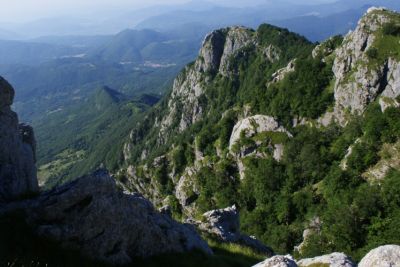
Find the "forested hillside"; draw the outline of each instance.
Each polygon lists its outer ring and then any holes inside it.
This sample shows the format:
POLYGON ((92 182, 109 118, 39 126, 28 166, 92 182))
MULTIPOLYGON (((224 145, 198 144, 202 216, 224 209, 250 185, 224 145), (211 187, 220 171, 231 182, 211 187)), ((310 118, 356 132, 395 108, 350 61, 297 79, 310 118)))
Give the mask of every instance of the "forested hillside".
POLYGON ((302 257, 342 251, 358 260, 370 249, 379 245, 399 242, 399 157, 400 113, 399 107, 400 14, 381 9, 371 9, 360 21, 356 29, 345 37, 332 37, 318 46, 287 30, 263 24, 256 30, 240 27, 233 27, 214 31, 206 37, 197 60, 185 68, 175 80, 172 91, 134 127, 123 149, 123 159, 114 170, 116 178, 126 189, 142 193, 157 205, 170 205, 175 219, 200 219, 203 212, 236 204, 241 212, 241 231, 255 236, 279 253, 296 253, 302 257))

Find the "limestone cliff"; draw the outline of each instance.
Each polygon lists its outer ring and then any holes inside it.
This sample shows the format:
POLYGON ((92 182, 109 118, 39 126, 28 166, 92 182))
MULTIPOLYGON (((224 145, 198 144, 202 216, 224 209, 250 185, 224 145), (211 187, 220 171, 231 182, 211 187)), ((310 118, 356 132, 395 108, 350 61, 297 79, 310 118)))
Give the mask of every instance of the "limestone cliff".
MULTIPOLYGON (((373 102, 378 96, 391 99, 392 105, 398 105, 396 98, 400 95, 400 59, 397 54, 386 50, 382 45, 390 45, 387 43, 390 39, 384 29, 388 24, 393 23, 395 24, 400 22, 400 16, 396 13, 380 8, 370 8, 367 13, 359 22, 355 30, 346 35, 341 46, 335 52, 335 57, 333 69, 335 76, 334 94, 335 102, 334 111, 325 115, 322 121, 326 125, 333 119, 344 125, 351 115, 363 113, 369 103, 373 102)), ((394 46, 399 45, 394 42, 394 46)), ((393 47, 394 52, 397 49, 393 47)), ((382 104, 383 109, 386 107, 382 104)))

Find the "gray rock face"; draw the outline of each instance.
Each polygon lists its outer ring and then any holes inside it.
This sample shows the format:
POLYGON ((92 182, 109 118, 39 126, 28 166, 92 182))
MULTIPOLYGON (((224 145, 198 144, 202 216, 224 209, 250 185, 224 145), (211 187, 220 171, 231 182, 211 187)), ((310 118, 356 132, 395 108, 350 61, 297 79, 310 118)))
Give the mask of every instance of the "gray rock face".
POLYGON ((12 105, 14 97, 14 89, 7 81, 0 77, 0 166, 0 202, 9 201, 23 196, 32 193, 38 192, 39 190, 36 174, 35 159, 36 144, 32 128, 26 125, 18 125, 18 115, 12 111, 10 107, 12 105))
POLYGON ((400 265, 400 246, 396 245, 385 245, 387 246, 382 246, 372 250, 361 260, 358 266, 361 267, 399 267, 400 265))
MULTIPOLYGON (((236 153, 235 149, 235 144, 237 144, 241 137, 242 133, 247 137, 252 137, 257 134, 270 132, 279 133, 283 133, 290 137, 292 136, 284 127, 279 125, 279 124, 273 117, 262 115, 257 115, 245 118, 237 122, 232 131, 229 144, 230 153, 236 156, 236 160, 241 180, 245 179, 245 166, 242 160, 246 157, 250 156, 254 156, 260 158, 264 158, 268 157, 268 154, 259 152, 258 148, 262 142, 255 142, 254 146, 248 146, 240 147, 240 152, 236 153)), ((274 144, 270 144, 271 155, 275 160, 279 161, 282 159, 284 151, 284 146, 281 144, 274 144)))
POLYGON ((328 124, 331 120, 336 120, 342 125, 346 124, 347 114, 362 114, 369 103, 375 100, 380 94, 393 99, 400 95, 400 73, 399 64, 394 58, 388 58, 384 64, 380 66, 371 66, 367 52, 374 44, 378 30, 382 28, 384 24, 390 21, 390 17, 380 9, 373 8, 369 10, 365 16, 360 20, 355 30, 347 35, 342 44, 335 52, 336 56, 334 63, 333 70, 336 80, 334 88, 335 107, 333 113, 326 114, 320 121, 324 125, 328 124))
POLYGON ((267 132, 279 132, 288 134, 290 137, 290 134, 284 127, 280 126, 278 122, 272 117, 263 115, 254 115, 256 116, 248 117, 239 121, 234 127, 231 135, 229 144, 229 148, 232 149, 233 146, 240 138, 241 133, 244 132, 247 137, 251 137, 258 133, 267 132))
MULTIPOLYGON (((228 31, 226 35, 224 47, 219 68, 219 73, 225 76, 229 76, 229 74, 236 74, 231 63, 231 58, 239 51, 245 47, 251 45, 255 45, 255 39, 252 30, 244 27, 238 27, 234 27, 228 28, 228 31)), ((271 48, 267 56, 271 56, 272 59, 276 55, 276 51, 271 48)))
POLYGON ((192 66, 186 67, 184 71, 175 79, 172 92, 168 104, 168 114, 160 119, 155 126, 160 127, 159 138, 159 144, 163 144, 169 135, 169 128, 173 125, 178 125, 178 130, 181 132, 202 118, 204 111, 201 102, 201 97, 204 93, 205 87, 209 82, 210 76, 218 73, 225 76, 234 71, 230 65, 232 56, 235 56, 242 48, 255 42, 251 30, 243 27, 233 27, 214 31, 206 36, 199 54, 198 58, 192 66))
POLYGON ((205 232, 214 236, 222 242, 235 243, 243 245, 251 248, 268 255, 272 255, 273 253, 272 249, 264 245, 259 241, 253 237, 251 237, 241 234, 240 231, 239 213, 235 205, 224 209, 210 211, 203 214, 204 222, 194 222, 200 230, 205 232))
POLYGON ((274 256, 268 259, 253 266, 254 267, 296 267, 298 266, 291 256, 289 255, 285 256, 277 255, 279 256, 274 256))
POLYGON ((308 226, 303 232, 303 241, 299 245, 294 247, 294 250, 299 252, 301 255, 303 252, 303 250, 309 241, 310 238, 315 234, 320 234, 321 229, 322 225, 322 222, 320 218, 321 217, 315 216, 310 222, 308 226))
POLYGON ((325 265, 331 267, 353 267, 357 266, 349 257, 342 253, 338 253, 336 252, 331 254, 307 259, 303 259, 297 262, 298 266, 301 267, 309 267, 321 265, 325 265))
POLYGON ((201 239, 192 226, 180 224, 172 220, 170 216, 156 212, 151 203, 138 194, 127 195, 118 190, 114 180, 104 171, 98 171, 92 175, 86 176, 46 193, 41 194, 38 198, 32 200, 14 203, 0 209, 0 217, 2 212, 18 210, 24 214, 28 224, 38 236, 54 240, 64 248, 77 250, 87 257, 95 260, 113 264, 125 264, 134 263, 135 257, 147 257, 163 253, 174 252, 184 252, 197 249, 209 254, 212 253, 207 244, 201 239))
POLYGON ((199 186, 193 176, 197 171, 196 168, 192 167, 187 167, 185 170, 184 174, 180 177, 178 182, 176 186, 175 195, 178 200, 184 209, 185 208, 189 208, 189 207, 197 198, 200 194, 199 186))
POLYGON ((291 61, 290 61, 287 66, 279 70, 272 74, 272 79, 271 83, 276 83, 284 79, 287 74, 292 72, 295 71, 295 64, 296 60, 295 59, 291 61))

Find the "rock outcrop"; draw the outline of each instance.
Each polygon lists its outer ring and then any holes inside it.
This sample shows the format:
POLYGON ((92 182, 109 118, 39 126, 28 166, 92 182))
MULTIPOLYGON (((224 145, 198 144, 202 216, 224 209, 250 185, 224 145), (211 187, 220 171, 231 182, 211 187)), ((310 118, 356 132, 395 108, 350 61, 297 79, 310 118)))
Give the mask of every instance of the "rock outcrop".
POLYGON ((294 260, 290 255, 285 256, 277 255, 279 256, 274 256, 265 260, 265 261, 259 263, 253 266, 254 267, 296 267, 298 266, 294 260))
POLYGON ((400 170, 400 140, 395 143, 389 144, 387 143, 382 145, 382 149, 378 153, 380 159, 375 165, 370 167, 362 176, 370 183, 380 183, 386 176, 391 170, 400 170))
POLYGON ((264 245, 259 241, 253 237, 247 236, 240 233, 240 227, 239 212, 235 205, 234 206, 223 209, 209 211, 203 214, 203 221, 196 222, 198 221, 193 222, 200 230, 209 234, 215 238, 222 242, 232 243, 236 243, 245 246, 249 247, 257 251, 265 254, 271 256, 273 253, 272 249, 264 245))
POLYGON ((349 114, 362 114, 369 103, 373 101, 380 95, 390 98, 398 102, 394 99, 400 95, 400 64, 395 58, 389 57, 381 64, 374 63, 369 54, 370 49, 374 49, 375 41, 380 38, 379 33, 385 24, 391 21, 388 11, 383 9, 371 8, 363 18, 359 22, 355 30, 347 35, 342 44, 335 52, 336 55, 333 67, 335 78, 334 94, 335 102, 334 112, 327 114, 319 121, 326 125, 332 120, 336 120, 342 125, 346 124, 347 118, 349 114))
POLYGON ((229 145, 230 150, 240 138, 243 131, 246 137, 251 137, 258 133, 269 132, 277 132, 284 133, 291 136, 289 132, 282 126, 280 126, 278 122, 272 117, 263 115, 254 115, 256 116, 248 117, 239 121, 234 127, 230 138, 229 145))
POLYGON ((305 248, 310 239, 314 234, 320 234, 321 229, 322 225, 322 222, 320 218, 321 217, 315 216, 310 222, 308 226, 303 232, 303 241, 299 245, 294 247, 295 248, 293 249, 301 254, 303 253, 304 246, 305 248))
POLYGON ((191 206, 193 202, 197 199, 200 194, 200 187, 197 182, 193 176, 196 174, 197 170, 195 167, 187 167, 176 185, 175 190, 175 195, 181 205, 186 213, 194 215, 195 211, 195 207, 191 206))
POLYGON ((336 252, 331 254, 307 259, 303 259, 297 262, 298 266, 301 267, 324 266, 335 267, 356 267, 356 264, 346 255, 342 253, 338 253, 336 252))
POLYGON ((0 217, 12 213, 22 214, 28 224, 38 236, 55 241, 63 248, 78 251, 90 259, 112 264, 125 264, 134 263, 136 257, 147 257, 159 254, 171 252, 175 253, 189 251, 195 249, 211 254, 210 248, 200 237, 192 226, 180 224, 171 219, 170 215, 158 213, 150 202, 138 194, 125 194, 117 188, 115 182, 106 171, 99 171, 45 193, 33 199, 11 203, 0 208, 0 217))
POLYGON ((289 62, 287 66, 279 70, 272 74, 272 79, 270 84, 275 83, 276 83, 283 80, 287 74, 292 72, 295 71, 295 64, 296 60, 293 60, 289 62))
POLYGON ((400 246, 396 245, 385 245, 387 246, 382 246, 372 250, 361 260, 358 266, 359 267, 399 267, 400 265, 400 246))
POLYGON ((14 89, 7 81, 0 77, 0 164, 0 202, 7 202, 21 197, 25 195, 38 192, 39 190, 36 174, 35 160, 36 144, 34 134, 31 127, 23 124, 19 125, 17 114, 12 111, 11 107, 14 97, 14 89))
POLYGON ((245 177, 245 165, 243 162, 244 157, 255 156, 259 158, 264 158, 269 155, 279 162, 282 159, 284 151, 284 146, 279 143, 274 143, 272 139, 269 146, 270 153, 260 152, 256 149, 264 142, 258 141, 251 145, 240 146, 238 152, 236 147, 244 134, 245 138, 251 138, 262 133, 266 134, 270 133, 275 136, 278 133, 285 134, 288 138, 293 136, 272 117, 263 115, 256 115, 245 118, 236 123, 232 131, 229 144, 230 153, 235 155, 239 172, 240 178, 242 181, 245 177))

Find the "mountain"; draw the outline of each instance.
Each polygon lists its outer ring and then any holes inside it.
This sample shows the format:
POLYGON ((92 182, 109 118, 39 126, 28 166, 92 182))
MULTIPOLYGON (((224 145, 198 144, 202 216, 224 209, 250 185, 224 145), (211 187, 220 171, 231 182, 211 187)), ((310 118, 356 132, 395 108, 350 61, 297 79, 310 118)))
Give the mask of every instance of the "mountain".
POLYGON ((112 87, 99 86, 78 105, 64 115, 55 111, 45 115, 54 123, 51 132, 46 121, 37 133, 39 147, 42 143, 48 150, 39 159, 48 156, 56 160, 47 165, 48 169, 62 165, 62 159, 77 159, 64 165, 68 171, 46 179, 47 185, 56 187, 46 193, 24 187, 31 177, 24 172, 17 176, 15 170, 34 171, 35 145, 32 128, 17 125, 17 116, 10 109, 14 96, 11 86, 2 79, 0 86, 0 131, 7 133, 0 136, 3 152, 0 162, 1 201, 0 212, 0 257, 12 262, 74 265, 82 260, 90 266, 101 263, 147 266, 249 266, 268 257, 255 266, 337 266, 368 267, 397 263, 400 258, 399 222, 400 216, 400 144, 400 14, 383 8, 370 8, 357 24, 356 28, 345 36, 334 36, 319 44, 313 43, 300 35, 272 25, 262 24, 256 30, 241 26, 236 26, 214 30, 205 37, 197 59, 185 67, 174 80, 171 90, 157 104, 154 96, 145 95, 136 99, 112 87), (112 171, 112 179, 104 169, 77 179, 68 175, 96 170, 100 166, 112 171), (67 145, 75 151, 64 151, 55 157, 50 153, 67 145), (9 150, 9 143, 15 144, 15 149, 9 150), (159 255, 145 259, 139 257, 159 255), (191 251, 194 247, 203 252, 191 251), (178 224, 173 219, 187 223, 178 224))
POLYGON ((79 47, 74 47, 59 45, 55 45, 43 43, 24 42, 18 41, 0 41, 0 55, 2 58, 1 65, 19 64, 30 65, 40 64, 49 61, 65 56, 72 55, 70 56, 84 54, 86 50, 79 47))
POLYGON ((362 0, 358 1, 336 1, 331 3, 302 5, 297 3, 290 3, 290 1, 260 3, 257 7, 249 5, 245 7, 214 6, 208 9, 199 11, 179 10, 174 10, 155 16, 145 19, 135 27, 139 29, 150 28, 163 31, 177 27, 180 25, 194 23, 200 24, 204 27, 216 28, 234 25, 243 25, 249 27, 256 27, 262 23, 269 23, 281 27, 287 28, 292 31, 305 36, 312 41, 322 41, 333 35, 346 33, 354 28, 361 15, 372 5, 379 5, 388 7, 394 10, 400 10, 400 5, 398 1, 389 0, 367 1, 362 0))
POLYGON ((399 68, 400 14, 383 9, 371 8, 360 20, 355 30, 344 37, 335 36, 317 46, 301 36, 280 28, 263 24, 256 30, 243 27, 230 27, 214 31, 206 37, 196 61, 185 67, 175 80, 172 91, 132 128, 122 151, 123 163, 116 172, 125 189, 142 193, 158 206, 169 205, 175 218, 181 218, 201 224, 196 218, 204 218, 204 212, 236 205, 241 213, 240 230, 253 235, 279 253, 293 252, 300 257, 312 257, 337 251, 342 251, 357 261, 371 248, 386 244, 398 244, 398 199, 395 186, 399 181, 398 149, 399 137, 399 68))
POLYGON ((20 90, 15 103, 18 113, 27 121, 31 121, 47 113, 77 102, 85 98, 97 87, 107 85, 131 96, 147 93, 162 94, 166 85, 170 82, 182 66, 193 60, 205 30, 190 31, 185 28, 182 32, 162 33, 151 30, 126 30, 114 36, 96 36, 92 37, 84 36, 45 37, 28 42, 16 41, 6 41, 0 42, 0 54, 3 54, 4 61, 0 65, 0 72, 20 90))
POLYGON ((315 15, 309 15, 297 17, 285 20, 271 21, 270 23, 277 26, 290 29, 290 30, 301 34, 313 41, 319 41, 328 39, 331 35, 344 35, 350 30, 354 29, 360 17, 365 13, 369 6, 367 6, 359 9, 349 10, 324 17, 319 16, 315 15))

